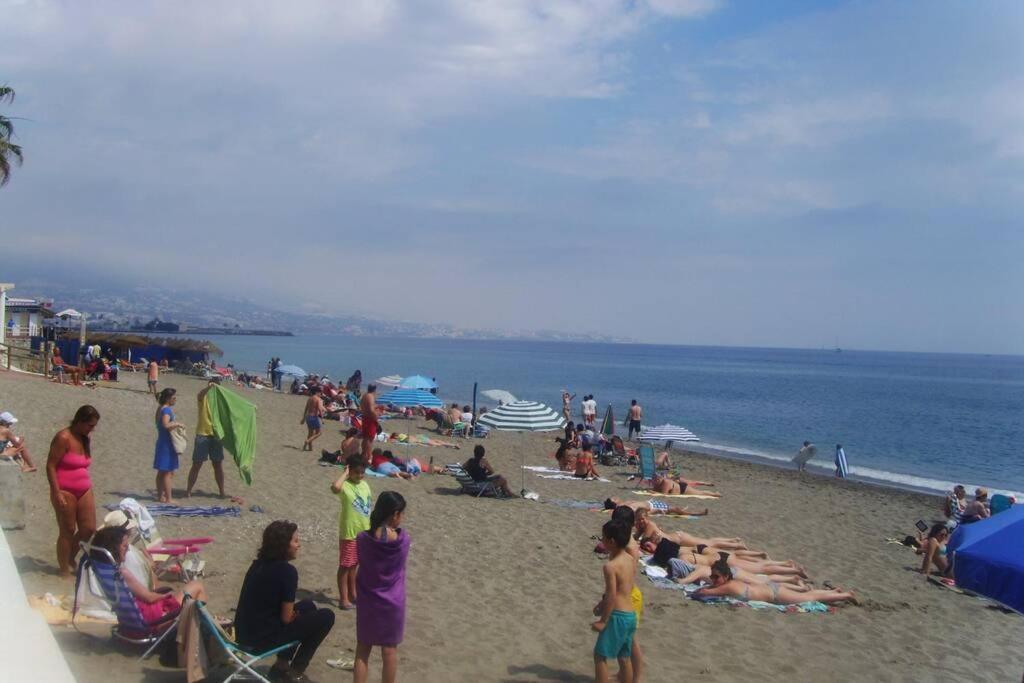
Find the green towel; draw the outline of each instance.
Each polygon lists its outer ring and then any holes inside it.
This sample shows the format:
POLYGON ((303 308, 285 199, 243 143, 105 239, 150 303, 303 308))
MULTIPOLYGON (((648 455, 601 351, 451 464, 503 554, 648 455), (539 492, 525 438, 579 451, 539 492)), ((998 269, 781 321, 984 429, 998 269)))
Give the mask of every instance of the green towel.
POLYGON ((236 393, 215 384, 209 390, 205 398, 210 411, 212 428, 215 436, 232 455, 237 466, 242 480, 249 486, 252 482, 252 470, 255 457, 256 429, 256 406, 246 400, 236 393))

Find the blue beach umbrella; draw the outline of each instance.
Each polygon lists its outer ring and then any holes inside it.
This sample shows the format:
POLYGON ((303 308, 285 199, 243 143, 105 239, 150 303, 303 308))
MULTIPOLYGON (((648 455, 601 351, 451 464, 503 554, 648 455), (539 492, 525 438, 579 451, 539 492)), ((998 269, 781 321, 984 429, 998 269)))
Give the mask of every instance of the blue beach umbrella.
POLYGON ((980 594, 995 600, 1019 612, 1024 613, 1024 505, 1014 505, 996 516, 973 523, 958 526, 948 544, 948 551, 953 557, 953 570, 957 586, 980 594))
POLYGON ((304 378, 308 376, 307 372, 301 368, 295 365, 282 365, 277 368, 277 371, 286 376, 291 376, 300 378, 304 378))
POLYGON ((399 388, 384 394, 377 398, 377 402, 383 404, 389 404, 404 407, 420 406, 434 408, 443 408, 443 402, 435 395, 423 390, 399 388))
POLYGON ((438 387, 437 383, 431 378, 421 375, 411 375, 402 379, 399 385, 399 388, 405 388, 426 390, 437 389, 438 387))

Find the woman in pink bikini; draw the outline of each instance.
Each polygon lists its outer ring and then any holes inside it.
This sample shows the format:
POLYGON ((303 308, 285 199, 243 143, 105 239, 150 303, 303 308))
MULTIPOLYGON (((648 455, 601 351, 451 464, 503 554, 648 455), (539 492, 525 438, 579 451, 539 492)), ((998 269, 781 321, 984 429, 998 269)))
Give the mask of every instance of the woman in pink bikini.
POLYGON ((62 577, 70 577, 75 567, 75 558, 80 542, 91 538, 96 529, 96 520, 94 498, 89 471, 91 462, 90 435, 98 423, 100 416, 97 410, 90 405, 83 405, 76 413, 69 427, 59 431, 52 440, 46 466, 47 477, 50 485, 50 498, 56 514, 59 531, 56 548, 59 569, 62 577))

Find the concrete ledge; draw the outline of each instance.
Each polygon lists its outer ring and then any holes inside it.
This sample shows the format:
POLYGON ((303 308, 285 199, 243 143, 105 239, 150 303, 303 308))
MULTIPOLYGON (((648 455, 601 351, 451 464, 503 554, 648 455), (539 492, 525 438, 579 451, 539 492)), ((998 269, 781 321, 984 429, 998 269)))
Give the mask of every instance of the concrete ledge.
POLYGON ((43 681, 59 683, 74 683, 74 678, 50 628, 42 616, 28 605, 26 594, 4 532, 0 529, 0 624, 4 625, 0 639, 0 659, 2 663, 3 679, 11 681, 43 681))

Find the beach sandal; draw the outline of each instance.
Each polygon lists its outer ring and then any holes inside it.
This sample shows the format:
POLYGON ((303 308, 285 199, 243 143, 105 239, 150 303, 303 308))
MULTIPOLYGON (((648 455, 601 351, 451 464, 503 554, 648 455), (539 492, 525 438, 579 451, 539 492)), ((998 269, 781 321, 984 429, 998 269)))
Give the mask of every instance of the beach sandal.
POLYGON ((349 671, 354 668, 354 659, 350 659, 345 657, 341 657, 334 659, 327 659, 326 664, 330 667, 336 669, 349 671))

